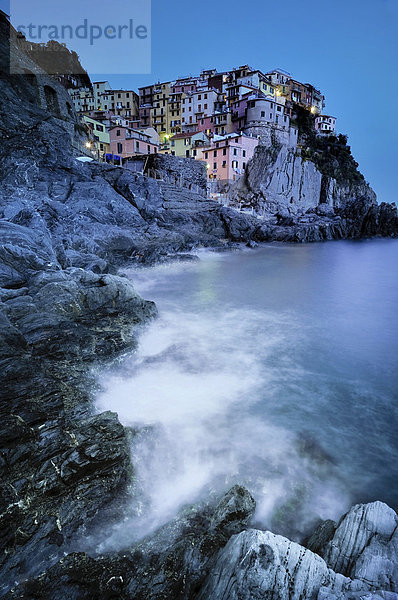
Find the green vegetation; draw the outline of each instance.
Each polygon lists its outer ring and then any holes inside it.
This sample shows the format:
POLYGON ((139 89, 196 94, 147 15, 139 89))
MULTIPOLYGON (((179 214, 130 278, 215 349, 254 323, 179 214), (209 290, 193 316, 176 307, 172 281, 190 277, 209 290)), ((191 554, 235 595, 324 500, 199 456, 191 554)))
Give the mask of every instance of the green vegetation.
POLYGON ((339 135, 321 136, 316 134, 314 125, 315 117, 307 110, 297 105, 296 104, 292 123, 298 127, 298 143, 301 147, 301 157, 305 160, 310 160, 315 163, 320 172, 325 175, 334 178, 340 183, 348 182, 351 183, 359 183, 364 181, 364 176, 358 171, 358 164, 352 156, 350 147, 347 143, 347 136, 340 134, 339 135))

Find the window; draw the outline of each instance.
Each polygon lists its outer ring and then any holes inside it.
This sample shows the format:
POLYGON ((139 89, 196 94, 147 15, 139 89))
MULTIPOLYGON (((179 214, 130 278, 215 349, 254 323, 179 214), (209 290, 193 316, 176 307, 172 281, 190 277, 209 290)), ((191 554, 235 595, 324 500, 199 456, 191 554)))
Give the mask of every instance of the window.
POLYGON ((207 99, 208 97, 208 95, 206 94, 204 94, 204 99, 207 99))
POLYGON ((198 106, 198 111, 201 112, 202 106, 200 103, 198 106))
POLYGON ((224 160, 222 164, 222 167, 225 168, 226 168, 226 161, 224 160))
POLYGON ((104 127, 102 125, 98 125, 97 123, 96 128, 96 130, 103 132, 104 131, 104 127))
POLYGON ((277 106, 277 111, 280 112, 281 111, 281 107, 279 106, 277 106))
POLYGON ((217 150, 214 150, 213 155, 215 158, 217 155, 217 150))
POLYGON ((261 117, 264 118, 265 116, 265 111, 261 111, 261 117))
POLYGON ((237 160, 233 160, 232 163, 232 168, 237 168, 238 166, 238 162, 237 160))
POLYGON ((225 156, 227 153, 227 149, 225 148, 223 148, 223 155, 225 156))
POLYGON ((205 159, 209 158, 208 157, 208 152, 205 152, 205 159))
POLYGON ((136 150, 138 151, 140 149, 140 145, 139 141, 136 141, 136 150))
POLYGON ((217 164, 215 161, 213 164, 213 169, 216 170, 217 170, 217 164))
POLYGON ((198 100, 201 100, 201 95, 199 94, 198 96, 198 100))
POLYGON ((116 135, 119 136, 121 135, 121 132, 119 128, 116 132, 116 135))
POLYGON ((243 150, 242 152, 242 156, 245 157, 246 157, 246 150, 243 150))
POLYGON ((151 151, 151 149, 150 145, 147 145, 147 151, 149 155, 151 151))
POLYGON ((190 155, 190 151, 188 150, 186 150, 186 157, 189 157, 190 155))
POLYGON ((237 154, 237 149, 235 148, 234 147, 233 152, 234 156, 238 155, 237 154))
POLYGON ((204 104, 204 109, 206 110, 208 108, 208 104, 204 104))
POLYGON ((197 151, 195 148, 193 151, 193 156, 197 156, 197 151))
POLYGON ((123 147, 122 143, 118 143, 117 146, 117 150, 118 154, 121 154, 123 151, 123 147))
POLYGON ((244 161, 242 166, 243 168, 243 169, 244 171, 246 167, 246 163, 244 161))

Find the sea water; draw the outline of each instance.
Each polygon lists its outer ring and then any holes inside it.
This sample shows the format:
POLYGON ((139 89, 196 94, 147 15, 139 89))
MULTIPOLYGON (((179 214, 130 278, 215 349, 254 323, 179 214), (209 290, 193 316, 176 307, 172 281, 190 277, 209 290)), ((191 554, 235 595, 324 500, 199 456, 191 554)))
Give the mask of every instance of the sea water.
POLYGON ((160 316, 142 330, 137 351, 125 357, 119 365, 100 375, 101 390, 96 401, 98 410, 115 410, 123 424, 133 427, 132 458, 135 471, 135 485, 130 514, 115 536, 120 544, 144 536, 175 516, 184 505, 200 501, 239 483, 248 487, 257 502, 254 525, 301 540, 321 519, 338 518, 354 503, 380 499, 398 508, 398 438, 398 240, 373 240, 356 242, 344 241, 302 245, 269 244, 255 249, 223 253, 199 252, 199 261, 175 263, 126 272, 141 295, 156 302, 160 316))

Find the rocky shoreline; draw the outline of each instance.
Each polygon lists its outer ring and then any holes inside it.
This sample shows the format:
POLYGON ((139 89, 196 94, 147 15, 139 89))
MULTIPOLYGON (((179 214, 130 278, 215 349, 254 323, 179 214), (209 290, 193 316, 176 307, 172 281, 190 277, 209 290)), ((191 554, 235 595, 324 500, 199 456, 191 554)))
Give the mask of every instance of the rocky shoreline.
MULTIPOLYGON (((0 83, 0 236, 0 277, 1 455, 2 477, 0 517, 1 530, 0 593, 4 598, 104 598, 133 599, 289 598, 350 599, 359 597, 397 599, 397 515, 383 503, 356 506, 337 524, 324 522, 304 547, 271 533, 248 529, 256 503, 247 490, 236 485, 223 498, 187 509, 152 536, 121 552, 93 557, 69 549, 100 526, 120 520, 134 483, 134 467, 130 458, 130 442, 136 432, 121 426, 115 413, 94 414, 92 402, 96 384, 88 371, 94 364, 99 367, 136 346, 139 328, 157 315, 155 304, 138 296, 129 280, 117 274, 120 267, 133 263, 152 264, 200 246, 226 249, 234 244, 268 241, 313 241, 398 233, 396 207, 377 204, 370 192, 353 187, 332 211, 323 203, 296 213, 272 206, 265 221, 221 206, 190 190, 182 191, 118 167, 77 162, 75 149, 80 134, 74 118, 51 114, 37 102, 37 83, 23 75, 10 76, 4 63, 0 83)), ((0 50, 6 49, 8 38, 6 23, 0 22, 0 50)), ((45 77, 36 66, 30 65, 31 71, 45 77)), ((54 82, 60 97, 66 92, 54 82)), ((181 169, 178 161, 166 168, 181 169)), ((248 180, 254 195, 256 183, 248 180)))

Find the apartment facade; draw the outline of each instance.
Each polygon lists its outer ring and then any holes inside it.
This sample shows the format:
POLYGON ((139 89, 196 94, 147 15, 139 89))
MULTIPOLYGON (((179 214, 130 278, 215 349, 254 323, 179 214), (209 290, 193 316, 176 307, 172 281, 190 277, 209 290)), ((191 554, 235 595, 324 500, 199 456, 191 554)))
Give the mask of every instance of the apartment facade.
POLYGON ((127 127, 117 125, 110 128, 110 153, 119 157, 124 158, 139 156, 156 153, 158 152, 158 145, 153 142, 151 136, 140 131, 127 127))
POLYGON ((207 172, 209 180, 234 181, 240 178, 243 174, 246 168, 248 162, 253 156, 255 149, 260 141, 256 138, 250 137, 243 134, 231 134, 221 138, 214 139, 209 147, 202 149, 198 156, 199 159, 205 161, 207 165, 207 172))
POLYGON ((84 115, 83 117, 83 121, 88 127, 90 129, 91 135, 94 141, 94 148, 96 156, 100 158, 105 154, 110 152, 110 136, 109 132, 106 127, 103 123, 92 118, 88 116, 84 115))
POLYGON ((99 102, 96 110, 111 111, 116 115, 124 117, 134 117, 138 120, 139 118, 138 101, 138 96, 134 90, 111 90, 102 92, 99 96, 99 102))
POLYGON ((209 138, 201 131, 198 131, 190 133, 182 133, 176 134, 170 138, 170 146, 167 152, 173 155, 184 157, 190 157, 197 158, 202 148, 206 146, 209 146, 210 142, 209 138))
POLYGON ((331 135, 335 133, 336 117, 328 115, 318 115, 315 119, 315 129, 318 134, 322 134, 331 135))

